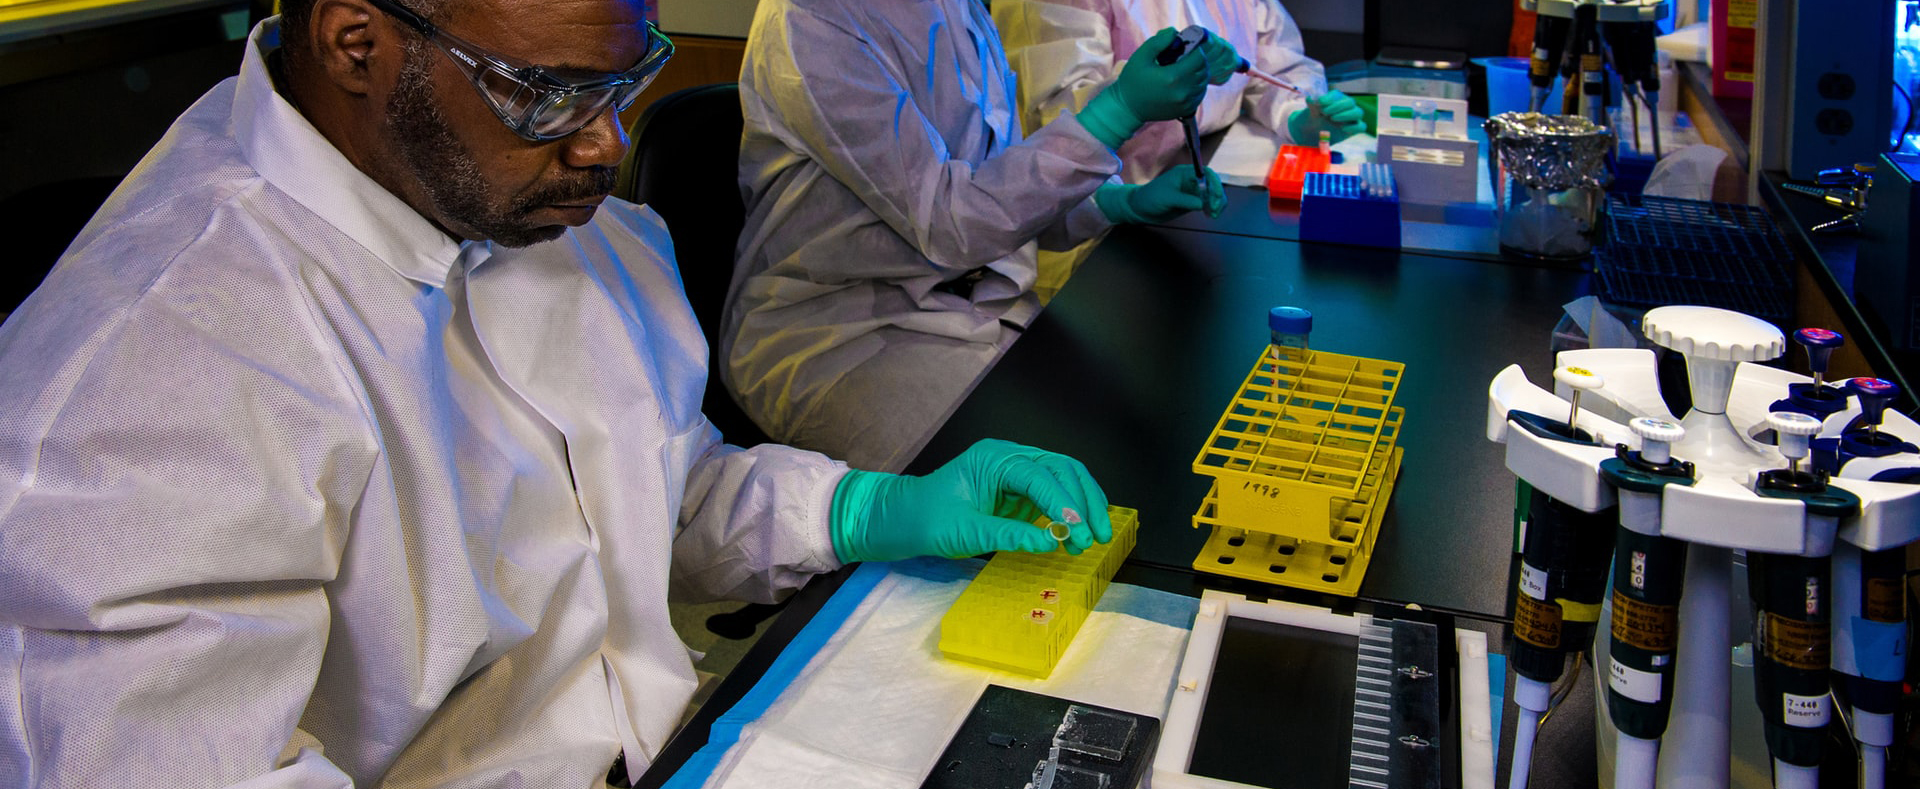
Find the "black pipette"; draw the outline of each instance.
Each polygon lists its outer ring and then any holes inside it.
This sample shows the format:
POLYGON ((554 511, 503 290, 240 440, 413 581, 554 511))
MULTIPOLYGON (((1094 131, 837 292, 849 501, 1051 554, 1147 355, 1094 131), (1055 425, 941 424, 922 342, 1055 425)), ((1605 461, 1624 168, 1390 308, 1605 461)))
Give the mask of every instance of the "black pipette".
POLYGON ((1854 734, 1861 747, 1862 787, 1886 787, 1887 750, 1896 743, 1896 722, 1902 697, 1902 681, 1906 660, 1907 621, 1904 590, 1905 556, 1902 547, 1868 552, 1842 542, 1835 545, 1834 572, 1835 671, 1843 676, 1851 708, 1854 734))
POLYGON ((1544 112, 1546 99, 1559 72, 1561 58, 1567 42, 1570 19, 1539 14, 1536 20, 1535 40, 1529 67, 1530 95, 1529 111, 1544 112))
MULTIPOLYGON (((1581 78, 1580 97, 1581 102, 1577 113, 1571 109, 1565 114, 1581 114, 1601 126, 1607 126, 1603 108, 1606 97, 1606 73, 1597 14, 1598 6, 1590 4, 1583 4, 1575 8, 1575 27, 1578 33, 1578 72, 1581 78)), ((1569 88, 1567 96, 1573 95, 1569 88)))
MULTIPOLYGON (((1183 56, 1198 50, 1209 34, 1203 27, 1189 26, 1180 32, 1173 41, 1156 56, 1156 63, 1162 66, 1171 65, 1183 56)), ((1186 144, 1198 182, 1203 186, 1207 183, 1201 157, 1196 112, 1180 118, 1184 131, 1186 144)))
POLYGON ((1654 786, 1660 741, 1667 730, 1672 701, 1679 631, 1678 614, 1687 557, 1687 543, 1662 535, 1657 502, 1667 485, 1694 485, 1694 466, 1671 456, 1669 447, 1686 436, 1683 427, 1669 420, 1639 416, 1628 425, 1641 440, 1643 449, 1633 453, 1619 446, 1618 457, 1601 462, 1601 475, 1619 492, 1621 520, 1615 539, 1611 604, 1608 691, 1608 713, 1621 736, 1616 750, 1615 785, 1626 787, 1654 786))
POLYGON ((1633 47, 1641 60, 1641 68, 1639 77, 1640 95, 1648 110, 1651 120, 1650 128, 1653 158, 1657 161, 1661 155, 1660 130, 1661 126, 1658 105, 1660 82, 1657 54, 1657 38, 1660 30, 1654 22, 1637 22, 1629 38, 1634 42, 1633 47))
POLYGON ((1846 491, 1828 485, 1825 474, 1800 469, 1800 461, 1809 455, 1811 438, 1821 430, 1821 420, 1795 411, 1770 412, 1767 421, 1777 435, 1779 450, 1789 467, 1761 472, 1753 488, 1762 497, 1800 500, 1805 508, 1808 534, 1806 556, 1748 551, 1747 560, 1750 598, 1755 608, 1754 650, 1755 698, 1763 716, 1765 741, 1774 760, 1775 786, 1814 786, 1825 754, 1826 728, 1832 716, 1829 673, 1831 662, 1831 542, 1839 519, 1859 513, 1860 500, 1846 491), (1826 534, 1824 546, 1813 535, 1826 534))
MULTIPOLYGON (((1591 642, 1607 583, 1617 520, 1615 507, 1587 513, 1536 488, 1531 491, 1515 599, 1508 663, 1517 675, 1514 694, 1519 730, 1515 739, 1509 786, 1516 789, 1526 786, 1531 748, 1537 724, 1548 708, 1548 687, 1562 675, 1568 655, 1580 652, 1591 642)), ((1579 407, 1575 399, 1566 422, 1518 411, 1508 414, 1522 429, 1548 439, 1593 444, 1592 436, 1577 426, 1579 407)), ((1599 388, 1603 383, 1599 375, 1578 367, 1556 368, 1555 379, 1576 391, 1599 388)))
POLYGON ((1600 27, 1613 70, 1620 78, 1623 97, 1630 112, 1630 121, 1633 127, 1633 150, 1637 153, 1642 151, 1639 124, 1639 103, 1636 99, 1642 71, 1646 66, 1643 55, 1638 50, 1639 42, 1636 33, 1636 23, 1614 22, 1603 22, 1600 27))
POLYGON ((1575 16, 1569 20, 1565 28, 1566 33, 1558 72, 1566 77, 1560 113, 1564 115, 1579 115, 1579 76, 1581 72, 1581 51, 1584 37, 1582 21, 1584 16, 1589 22, 1596 17, 1581 13, 1581 9, 1594 9, 1589 5, 1582 5, 1575 8, 1575 16))
POLYGON ((1660 147, 1658 106, 1659 82, 1655 39, 1659 31, 1653 22, 1616 22, 1602 24, 1603 37, 1612 56, 1613 65, 1622 82, 1623 93, 1633 111, 1635 150, 1639 152, 1638 106, 1645 103, 1652 121, 1651 126, 1654 158, 1658 159, 1660 147))

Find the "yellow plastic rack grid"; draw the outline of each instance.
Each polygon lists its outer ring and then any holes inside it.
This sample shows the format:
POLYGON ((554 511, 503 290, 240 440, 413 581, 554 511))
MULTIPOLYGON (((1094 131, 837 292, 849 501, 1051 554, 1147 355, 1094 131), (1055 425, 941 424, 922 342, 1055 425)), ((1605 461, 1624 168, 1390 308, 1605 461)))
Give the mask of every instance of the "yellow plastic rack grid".
POLYGON ((1194 461, 1194 472, 1216 479, 1194 517, 1194 526, 1213 529, 1193 566, 1207 572, 1351 596, 1358 592, 1404 452, 1396 446, 1403 410, 1391 406, 1404 369, 1403 364, 1319 351, 1288 349, 1282 355, 1269 348, 1263 352, 1194 461))
MULTIPOLYGON (((1061 548, 1045 554, 1004 551, 996 553, 951 606, 941 621, 939 647, 945 657, 1042 678, 1047 677, 1135 544, 1138 527, 1137 511, 1128 508, 1108 507, 1113 533, 1111 542, 1094 545, 1075 557, 1061 548)), ((1045 527, 1051 524, 1043 518, 1038 525, 1045 527)))

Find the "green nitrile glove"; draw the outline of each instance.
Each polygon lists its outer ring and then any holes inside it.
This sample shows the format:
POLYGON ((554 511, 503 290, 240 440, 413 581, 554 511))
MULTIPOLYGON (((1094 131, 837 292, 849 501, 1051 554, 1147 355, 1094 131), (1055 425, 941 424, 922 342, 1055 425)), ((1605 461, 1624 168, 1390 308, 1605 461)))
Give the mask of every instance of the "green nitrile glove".
POLYGON ((1202 45, 1201 49, 1208 66, 1208 81, 1215 86, 1224 83, 1240 70, 1240 64, 1246 61, 1239 56, 1233 45, 1222 37, 1210 31, 1202 45))
POLYGON ((1159 223, 1169 221, 1190 211, 1204 210, 1210 218, 1217 218, 1226 207, 1226 198, 1218 175, 1209 168, 1204 168, 1207 183, 1202 187, 1190 164, 1179 163, 1144 185, 1107 184, 1095 190, 1095 202, 1109 221, 1116 223, 1159 223))
POLYGON ((1337 90, 1331 90, 1317 98, 1309 99, 1307 107, 1297 111, 1287 120, 1288 131, 1296 145, 1317 145, 1320 131, 1325 130, 1331 132, 1331 141, 1336 143, 1348 137, 1365 131, 1365 113, 1352 98, 1337 90))
POLYGON ((1037 511, 1071 527, 1065 546, 1070 553, 1079 554, 1096 541, 1104 543, 1112 538, 1107 498, 1081 463, 1066 456, 991 438, 980 441, 936 471, 920 477, 851 470, 837 487, 833 499, 830 531, 834 549, 842 562, 895 560, 925 555, 964 557, 999 550, 1049 552, 1061 544, 1027 519, 1037 511))
POLYGON ((1201 57, 1182 57, 1165 67, 1156 63, 1155 58, 1178 34, 1170 27, 1160 31, 1141 45, 1127 61, 1114 81, 1093 98, 1076 116, 1092 135, 1115 151, 1147 122, 1180 118, 1193 113, 1204 96, 1209 76, 1209 60, 1201 57))

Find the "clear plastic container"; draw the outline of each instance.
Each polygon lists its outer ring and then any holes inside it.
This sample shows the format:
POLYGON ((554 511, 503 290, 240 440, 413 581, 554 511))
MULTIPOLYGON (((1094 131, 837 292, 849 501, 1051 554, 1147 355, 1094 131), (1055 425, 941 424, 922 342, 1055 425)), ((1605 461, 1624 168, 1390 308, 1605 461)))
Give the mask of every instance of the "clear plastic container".
POLYGON ((1270 332, 1270 343, 1277 359, 1290 359, 1304 364, 1308 353, 1308 343, 1312 325, 1312 312, 1302 308, 1289 306, 1278 306, 1270 309, 1268 320, 1270 332))

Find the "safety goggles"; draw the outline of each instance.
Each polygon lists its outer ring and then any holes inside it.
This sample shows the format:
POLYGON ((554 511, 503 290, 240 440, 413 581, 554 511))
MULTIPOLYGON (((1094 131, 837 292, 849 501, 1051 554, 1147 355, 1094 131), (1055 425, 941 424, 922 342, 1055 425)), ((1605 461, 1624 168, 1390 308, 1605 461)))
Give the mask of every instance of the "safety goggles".
POLYGON ((584 80, 570 80, 545 67, 486 51, 440 29, 419 14, 391 0, 368 0, 371 4, 415 30, 445 54, 464 73, 499 119, 517 135, 534 142, 548 141, 574 134, 612 106, 617 112, 627 110, 673 54, 673 43, 650 22, 646 23, 647 51, 638 64, 622 73, 600 75, 584 80))

